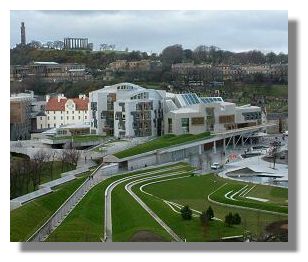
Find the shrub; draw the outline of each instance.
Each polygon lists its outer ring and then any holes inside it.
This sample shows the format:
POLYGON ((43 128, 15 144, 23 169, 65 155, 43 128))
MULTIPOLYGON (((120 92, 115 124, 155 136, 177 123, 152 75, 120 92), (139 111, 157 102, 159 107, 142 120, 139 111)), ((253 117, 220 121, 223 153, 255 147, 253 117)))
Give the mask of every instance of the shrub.
POLYGON ((211 220, 214 218, 214 212, 211 206, 210 205, 206 212, 207 215, 210 221, 211 220))
POLYGON ((181 210, 181 214, 183 219, 186 220, 191 220, 192 218, 192 210, 188 207, 190 206, 184 206, 181 210))
POLYGON ((235 213, 233 217, 233 224, 236 224, 237 225, 241 223, 241 218, 239 214, 237 213, 235 213))

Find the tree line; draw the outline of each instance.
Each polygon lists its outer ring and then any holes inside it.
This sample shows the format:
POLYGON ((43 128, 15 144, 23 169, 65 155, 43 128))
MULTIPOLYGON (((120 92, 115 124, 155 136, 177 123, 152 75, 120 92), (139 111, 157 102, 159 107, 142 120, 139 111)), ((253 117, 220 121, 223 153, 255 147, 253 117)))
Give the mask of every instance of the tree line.
POLYGON ((18 46, 10 50, 10 63, 13 65, 24 65, 34 61, 51 61, 61 63, 81 63, 92 69, 104 69, 112 62, 117 60, 138 61, 143 59, 158 60, 162 62, 164 70, 170 69, 171 65, 175 63, 190 62, 197 64, 203 63, 218 64, 262 64, 267 63, 271 64, 284 63, 288 63, 288 55, 283 53, 275 54, 273 51, 266 54, 258 50, 253 50, 245 52, 232 52, 227 50, 223 50, 215 46, 200 45, 193 49, 184 49, 181 44, 176 44, 165 47, 160 54, 153 53, 149 55, 147 52, 136 51, 126 52, 113 51, 103 52, 77 51, 50 49, 42 49, 36 48, 30 45, 23 47, 18 46))
POLYGON ((65 172, 72 169, 76 168, 78 160, 80 156, 80 151, 70 147, 65 148, 57 158, 55 152, 50 153, 43 150, 40 150, 35 153, 31 159, 29 157, 25 156, 16 155, 15 153, 11 153, 10 183, 10 198, 12 199, 39 189, 39 185, 44 181, 51 181, 55 179, 55 161, 60 162, 60 167, 61 173, 65 172))

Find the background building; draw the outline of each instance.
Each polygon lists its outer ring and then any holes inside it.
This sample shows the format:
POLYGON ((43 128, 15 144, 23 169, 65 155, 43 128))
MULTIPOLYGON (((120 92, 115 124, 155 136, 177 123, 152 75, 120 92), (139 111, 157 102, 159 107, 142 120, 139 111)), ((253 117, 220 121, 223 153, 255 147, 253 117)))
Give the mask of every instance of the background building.
POLYGON ((10 98, 10 141, 19 140, 30 139, 31 127, 31 105, 34 100, 34 96, 33 92, 29 93, 12 94, 10 98))
POLYGON ((93 44, 88 42, 88 38, 64 38, 64 49, 71 50, 93 50, 93 44))
POLYGON ((10 77, 11 81, 21 80, 25 78, 39 78, 46 81, 55 82, 63 81, 68 80, 72 81, 85 80, 90 79, 91 75, 86 72, 85 64, 71 63, 67 63, 61 64, 54 62, 34 62, 28 65, 11 65, 10 70, 10 77))
POLYGON ((46 102, 45 113, 37 115, 37 130, 44 130, 52 128, 57 128, 64 125, 81 124, 88 122, 88 109, 89 99, 85 95, 81 95, 77 98, 73 98, 69 99, 60 94, 55 97, 46 96, 46 102))

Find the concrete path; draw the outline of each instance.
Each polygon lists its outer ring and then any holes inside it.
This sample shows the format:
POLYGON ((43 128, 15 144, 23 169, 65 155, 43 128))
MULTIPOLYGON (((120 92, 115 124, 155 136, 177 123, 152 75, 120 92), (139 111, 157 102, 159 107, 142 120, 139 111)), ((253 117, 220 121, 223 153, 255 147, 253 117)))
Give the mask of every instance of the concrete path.
POLYGON ((42 188, 33 192, 30 193, 16 198, 11 200, 10 203, 10 210, 13 210, 20 207, 21 206, 25 203, 26 203, 34 199, 50 193, 53 191, 52 189, 48 187, 49 188, 42 188))

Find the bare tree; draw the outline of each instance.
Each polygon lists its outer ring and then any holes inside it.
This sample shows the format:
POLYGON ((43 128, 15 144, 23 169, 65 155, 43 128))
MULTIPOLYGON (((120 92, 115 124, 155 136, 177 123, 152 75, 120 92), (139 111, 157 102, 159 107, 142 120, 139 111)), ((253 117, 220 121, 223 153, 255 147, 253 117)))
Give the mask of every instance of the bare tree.
POLYGON ((41 183, 41 173, 43 166, 44 162, 46 161, 48 156, 46 152, 43 150, 38 150, 34 155, 32 161, 31 159, 32 173, 32 177, 33 185, 34 189, 37 189, 39 184, 41 183))
POLYGON ((61 168, 62 174, 64 171, 64 165, 67 161, 66 160, 67 155, 65 151, 63 150, 60 155, 59 157, 61 162, 61 168))
POLYGON ((65 150, 64 149, 65 160, 66 162, 75 166, 77 166, 77 163, 79 159, 81 154, 80 151, 75 148, 71 143, 68 143, 64 146, 65 150))

